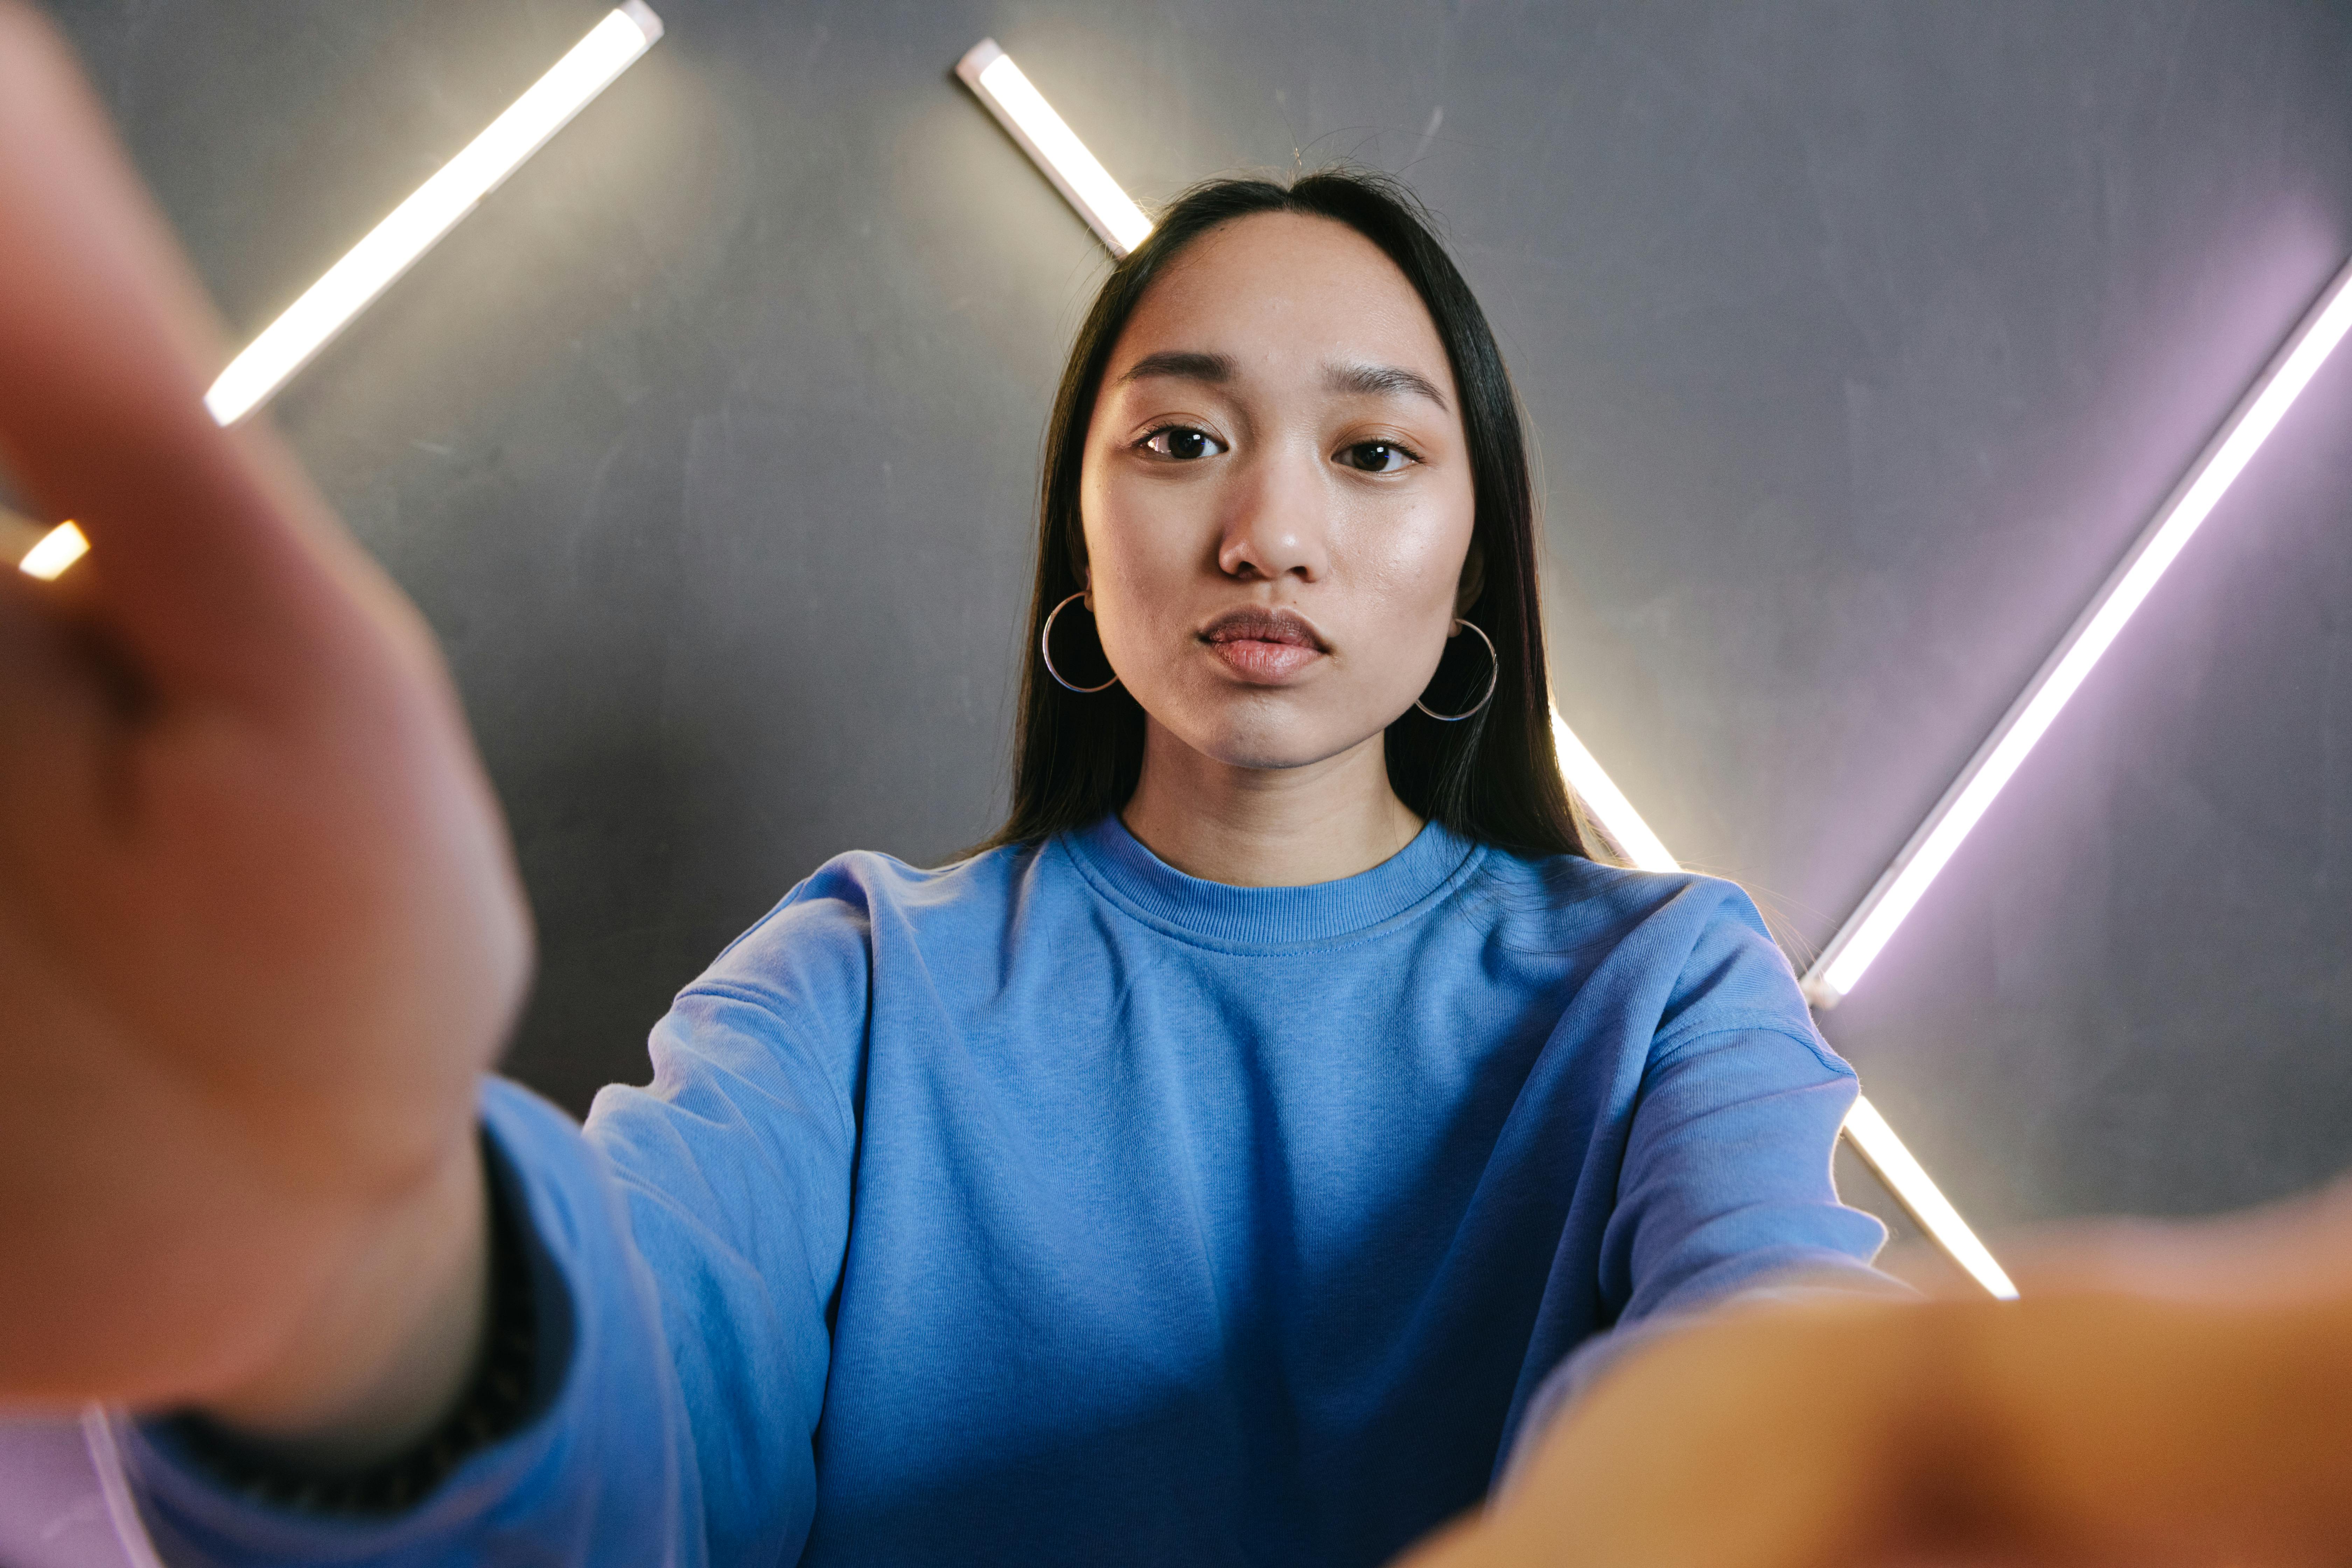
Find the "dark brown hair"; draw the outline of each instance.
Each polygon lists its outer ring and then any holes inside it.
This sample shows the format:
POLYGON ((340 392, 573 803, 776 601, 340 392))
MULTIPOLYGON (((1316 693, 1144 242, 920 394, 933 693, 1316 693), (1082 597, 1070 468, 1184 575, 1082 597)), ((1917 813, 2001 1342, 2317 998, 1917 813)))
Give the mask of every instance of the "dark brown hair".
MULTIPOLYGON (((1110 353, 1150 284, 1192 243, 1216 226, 1257 213, 1292 213, 1340 221, 1381 247, 1417 289, 1446 349, 1460 397, 1475 493, 1474 548, 1483 560, 1482 588, 1465 614, 1492 638, 1498 663, 1493 699, 1472 719, 1445 724, 1412 709, 1387 728, 1384 749, 1391 784, 1408 808, 1469 838, 1528 854, 1611 855, 1612 849, 1578 809, 1559 773, 1550 729, 1538 583, 1535 500, 1519 405, 1486 319, 1415 197, 1391 179, 1356 171, 1321 171, 1286 186, 1259 178, 1220 178, 1188 190, 1160 214, 1149 238, 1111 270, 1077 333, 1054 406, 1045 444, 1039 542, 1022 683, 1010 815, 986 847, 1031 842, 1090 823, 1125 805, 1140 778, 1145 713, 1122 686, 1083 696, 1062 688, 1036 656, 1046 616, 1083 584, 1084 541, 1079 502, 1083 450, 1110 353)), ((1485 686, 1485 647, 1467 635, 1451 638, 1428 697, 1440 712, 1467 706, 1485 686)), ((1108 668, 1061 652, 1084 639, 1056 636, 1056 663, 1084 685, 1108 679, 1108 668)))

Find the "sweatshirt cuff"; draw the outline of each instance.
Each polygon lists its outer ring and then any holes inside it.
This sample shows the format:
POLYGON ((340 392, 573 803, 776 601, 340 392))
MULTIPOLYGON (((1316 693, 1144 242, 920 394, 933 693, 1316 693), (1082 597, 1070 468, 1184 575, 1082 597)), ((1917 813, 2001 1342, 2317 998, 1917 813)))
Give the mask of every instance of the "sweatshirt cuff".
POLYGON ((140 1507, 163 1561, 190 1568, 275 1568, 327 1563, 404 1567, 479 1558, 493 1542, 529 1552, 572 1532, 606 1500, 602 1450, 628 1433, 682 1437, 683 1416, 661 1348, 657 1301, 631 1246, 617 1187, 569 1116, 517 1085, 492 1079, 482 1089, 479 1115, 497 1179, 506 1181, 536 1308, 532 1394, 520 1424, 509 1435, 464 1458, 409 1508, 392 1513, 332 1512, 239 1493, 189 1452, 170 1419, 118 1426, 119 1439, 140 1507))

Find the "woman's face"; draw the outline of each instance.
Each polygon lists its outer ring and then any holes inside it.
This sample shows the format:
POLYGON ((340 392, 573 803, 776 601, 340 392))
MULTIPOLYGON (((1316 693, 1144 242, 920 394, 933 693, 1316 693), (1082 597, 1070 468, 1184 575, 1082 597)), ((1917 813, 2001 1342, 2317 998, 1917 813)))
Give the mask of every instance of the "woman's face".
POLYGON ((1196 239, 1150 288, 1114 347, 1087 438, 1080 487, 1091 604, 1111 667, 1155 722, 1198 752, 1234 766, 1283 769, 1324 760, 1379 735, 1425 688, 1445 647, 1473 535, 1474 494, 1455 385, 1435 327, 1405 275, 1370 242, 1339 222, 1285 213, 1239 218, 1196 239))

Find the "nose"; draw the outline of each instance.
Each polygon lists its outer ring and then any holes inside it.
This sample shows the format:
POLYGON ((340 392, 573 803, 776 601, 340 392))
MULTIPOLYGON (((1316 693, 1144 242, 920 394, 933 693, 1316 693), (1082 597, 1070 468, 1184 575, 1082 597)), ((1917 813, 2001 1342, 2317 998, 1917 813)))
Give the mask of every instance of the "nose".
POLYGON ((1265 453, 1245 467, 1230 496, 1218 551, 1218 566, 1225 574, 1245 581, 1276 581, 1290 575, 1307 583, 1320 579, 1329 571, 1329 503, 1316 458, 1294 453, 1265 453))

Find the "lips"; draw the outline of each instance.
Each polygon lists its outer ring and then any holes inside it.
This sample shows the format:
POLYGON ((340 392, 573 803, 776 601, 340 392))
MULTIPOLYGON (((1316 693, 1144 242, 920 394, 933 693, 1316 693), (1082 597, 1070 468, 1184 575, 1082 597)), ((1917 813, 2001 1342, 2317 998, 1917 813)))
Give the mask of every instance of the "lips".
POLYGON ((1215 619, 1199 634, 1200 640, 1235 674, 1254 683, 1279 684, 1325 655, 1328 649, 1307 618, 1286 609, 1249 608, 1232 611, 1215 619))

